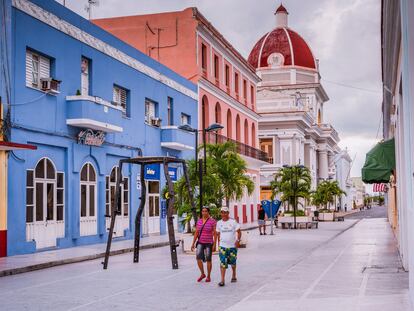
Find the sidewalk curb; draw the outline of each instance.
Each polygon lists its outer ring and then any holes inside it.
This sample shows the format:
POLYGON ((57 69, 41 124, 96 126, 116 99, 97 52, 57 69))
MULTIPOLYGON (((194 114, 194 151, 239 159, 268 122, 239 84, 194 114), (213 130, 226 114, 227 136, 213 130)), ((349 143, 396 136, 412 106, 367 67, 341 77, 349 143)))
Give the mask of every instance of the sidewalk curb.
MULTIPOLYGON (((13 275, 45 269, 58 266, 69 264, 76 263, 93 260, 105 257, 105 252, 101 253, 95 254, 77 257, 46 262, 38 264, 22 267, 9 269, 0 271, 0 277, 3 277, 13 275)), ((141 246, 140 250, 156 248, 167 246, 169 245, 169 241, 165 242, 160 242, 141 246)), ((127 248, 111 251, 109 256, 119 255, 131 252, 133 252, 133 247, 129 247, 131 248, 127 248)))

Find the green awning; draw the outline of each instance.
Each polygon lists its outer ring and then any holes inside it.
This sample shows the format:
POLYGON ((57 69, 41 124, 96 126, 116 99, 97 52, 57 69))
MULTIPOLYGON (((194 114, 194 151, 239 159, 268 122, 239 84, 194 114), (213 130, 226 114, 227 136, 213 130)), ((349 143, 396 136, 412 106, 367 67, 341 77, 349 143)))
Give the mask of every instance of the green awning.
POLYGON ((367 153, 365 163, 362 169, 362 178, 363 182, 370 184, 375 183, 388 183, 390 179, 390 175, 395 168, 395 143, 394 138, 386 141, 378 143, 376 146, 367 153))

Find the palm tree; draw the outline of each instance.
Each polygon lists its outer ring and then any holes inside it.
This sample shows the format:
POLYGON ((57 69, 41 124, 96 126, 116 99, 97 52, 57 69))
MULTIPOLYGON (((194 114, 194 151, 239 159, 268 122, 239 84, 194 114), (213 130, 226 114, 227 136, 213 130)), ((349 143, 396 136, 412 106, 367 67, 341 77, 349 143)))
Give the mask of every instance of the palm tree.
POLYGON ((310 195, 311 181, 311 177, 310 172, 308 168, 304 166, 297 165, 295 166, 285 166, 276 173, 273 181, 271 181, 270 186, 272 190, 272 200, 279 194, 281 194, 279 199, 283 202, 288 202, 288 210, 290 210, 289 205, 296 206, 297 202, 297 198, 309 199, 310 195))
POLYGON ((245 190, 250 195, 253 193, 255 185, 251 179, 246 175, 247 169, 247 165, 237 152, 236 145, 231 142, 226 142, 222 144, 211 144, 207 145, 207 153, 212 162, 212 170, 207 172, 216 176, 220 182, 221 186, 221 189, 217 195, 218 200, 224 199, 228 208, 231 200, 238 200, 242 198, 245 190))
POLYGON ((313 204, 319 207, 324 205, 325 209, 328 209, 328 204, 330 203, 334 203, 335 197, 339 196, 343 194, 347 194, 339 187, 338 181, 332 181, 326 180, 319 183, 316 190, 312 195, 312 204, 313 204))

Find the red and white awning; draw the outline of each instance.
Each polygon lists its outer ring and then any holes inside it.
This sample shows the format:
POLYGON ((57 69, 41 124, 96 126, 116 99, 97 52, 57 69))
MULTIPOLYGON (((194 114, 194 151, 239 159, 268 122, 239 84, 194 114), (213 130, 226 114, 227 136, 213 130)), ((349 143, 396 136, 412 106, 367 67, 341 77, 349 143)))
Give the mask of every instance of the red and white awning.
POLYGON ((373 192, 385 192, 387 191, 387 187, 385 183, 374 183, 373 186, 373 192))

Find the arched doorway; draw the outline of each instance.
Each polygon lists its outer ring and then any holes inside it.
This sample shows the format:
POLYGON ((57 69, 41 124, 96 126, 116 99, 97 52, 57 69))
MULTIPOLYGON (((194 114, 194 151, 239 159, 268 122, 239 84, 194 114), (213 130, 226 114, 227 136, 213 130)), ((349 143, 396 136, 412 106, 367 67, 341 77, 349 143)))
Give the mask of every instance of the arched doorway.
POLYGON ((254 147, 256 147, 256 132, 255 125, 253 122, 252 126, 252 130, 251 145, 254 147))
POLYGON ((239 143, 241 139, 241 135, 240 130, 241 132, 240 125, 241 127, 240 122, 240 117, 238 114, 236 117, 236 139, 239 143))
POLYGON ((207 96, 204 95, 202 99, 202 116, 201 125, 204 130, 209 124, 209 105, 208 101, 207 96))
POLYGON ((27 241, 35 241, 37 249, 56 246, 57 238, 64 237, 64 172, 57 172, 54 164, 49 158, 42 158, 37 164, 35 170, 27 170, 26 197, 26 233, 27 241))
POLYGON ((91 163, 87 163, 81 168, 80 179, 80 236, 97 235, 97 182, 96 173, 95 169, 91 163))
MULTIPOLYGON (((114 236, 117 237, 124 236, 124 231, 129 228, 129 179, 126 177, 124 177, 120 184, 121 192, 121 213, 116 217, 114 229, 114 236)), ((115 204, 115 198, 116 182, 120 174, 120 170, 118 166, 113 167, 109 176, 106 176, 106 215, 111 215, 112 208, 115 204)), ((106 228, 109 228, 110 224, 110 219, 108 216, 106 219, 106 228)))
POLYGON ((245 119, 244 126, 244 142, 247 146, 249 143, 249 133, 248 135, 249 131, 248 123, 247 119, 245 119))
POLYGON ((227 111, 227 137, 231 139, 232 137, 232 116, 231 111, 229 108, 227 111))

